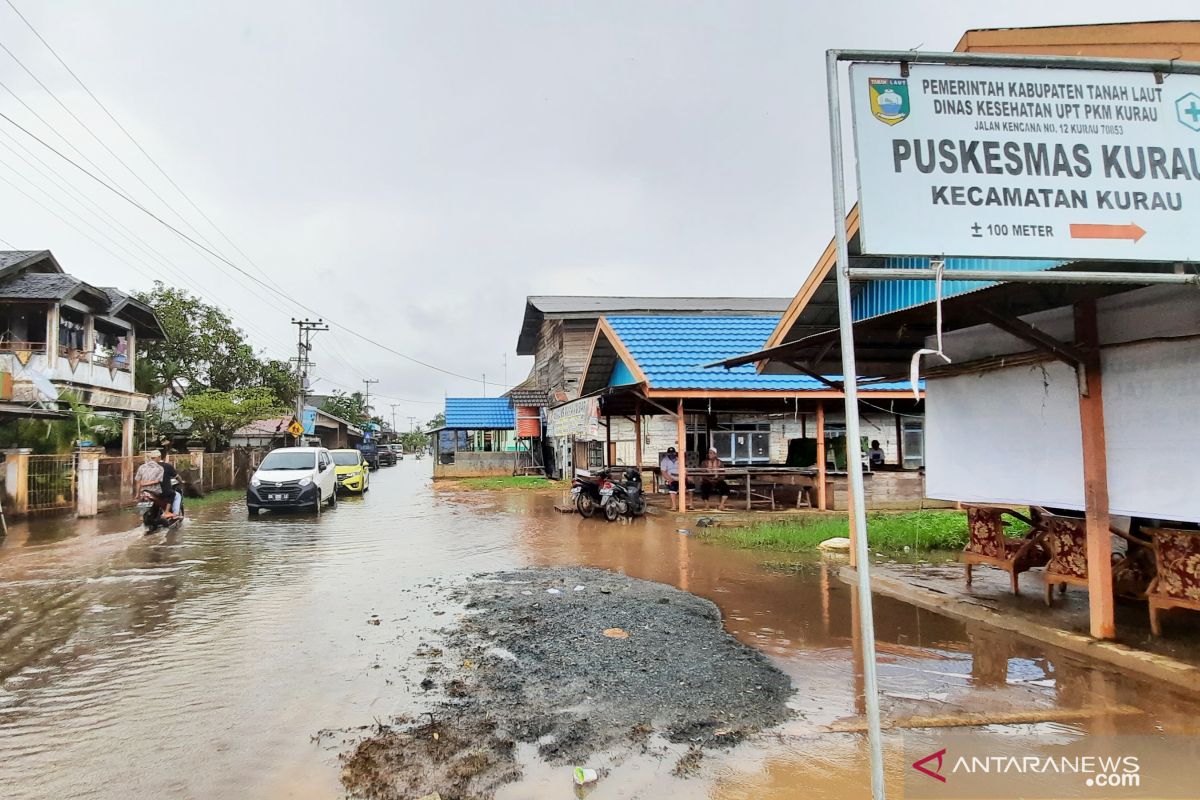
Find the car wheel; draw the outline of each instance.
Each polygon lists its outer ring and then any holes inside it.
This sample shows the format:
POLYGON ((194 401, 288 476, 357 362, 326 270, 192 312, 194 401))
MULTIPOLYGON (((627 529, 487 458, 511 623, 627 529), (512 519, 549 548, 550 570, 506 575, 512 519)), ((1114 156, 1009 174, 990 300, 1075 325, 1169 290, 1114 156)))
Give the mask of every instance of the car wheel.
POLYGON ((247 513, 248 517, 252 519, 257 517, 259 514, 259 509, 254 507, 247 507, 247 513))
POLYGON ((318 493, 314 502, 313 507, 315 514, 319 517, 321 514, 324 503, 321 497, 320 492, 318 488, 318 493))
POLYGON ((330 509, 336 509, 338 500, 336 489, 330 494, 329 505, 330 509))

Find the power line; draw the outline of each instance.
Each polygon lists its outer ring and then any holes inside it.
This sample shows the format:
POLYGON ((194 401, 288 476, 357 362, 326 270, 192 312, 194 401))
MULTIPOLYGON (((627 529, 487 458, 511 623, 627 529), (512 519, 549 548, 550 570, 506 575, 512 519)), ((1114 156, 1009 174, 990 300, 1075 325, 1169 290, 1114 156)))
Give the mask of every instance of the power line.
MULTIPOLYGON (((211 245, 204 236, 148 183, 85 122, 52 90, 1 41, 0 48, 82 128, 94 140, 131 175, 140 183, 160 202, 165 206, 186 226, 201 239, 211 245)), ((114 179, 106 175, 115 184, 114 179)))
MULTIPOLYGON (((187 237, 186 241, 200 255, 226 274, 243 288, 258 299, 268 302, 263 296, 254 291, 253 287, 241 284, 235 275, 226 272, 224 268, 209 255, 214 252, 211 242, 184 218, 182 214, 163 198, 127 163, 118 155, 82 120, 51 90, 8 48, 1 42, 0 47, 44 90, 96 141, 120 163, 131 174, 140 182, 161 202, 206 244, 201 248, 194 239, 187 237)), ((131 196, 127 189, 126 189, 70 141, 47 120, 19 96, 15 91, 0 81, 0 88, 4 89, 40 122, 53 133, 76 154, 91 166, 114 186, 127 198, 131 196)), ((15 7, 12 8, 45 44, 45 41, 15 7)), ((72 71, 72 76, 79 80, 77 76, 72 71)), ((224 256, 220 256, 221 260, 226 260, 224 256)), ((255 266, 261 272, 261 268, 255 266)), ((234 245, 235 249, 241 250, 234 245)), ((58 58, 56 52, 54 57, 58 58)), ((105 109, 106 113, 110 113, 105 109)))
MULTIPOLYGON (((163 280, 172 285, 187 285, 199 292, 203 292, 198 284, 191 281, 184 270, 170 263, 168 259, 131 231, 122 234, 135 245, 140 242, 143 250, 158 261, 161 269, 148 259, 140 255, 88 220, 53 194, 1 158, 0 163, 67 213, 125 254, 121 256, 105 248, 110 255, 150 280, 163 280), (150 271, 149 273, 135 266, 129 259, 133 259, 150 271), (162 269, 170 270, 174 275, 163 274, 162 269)), ((67 220, 5 178, 5 183, 68 225, 67 220)), ((34 171, 46 178, 57 188, 61 186, 1 140, 0 146, 4 146, 34 171)), ((272 335, 253 325, 247 325, 274 346, 279 347, 279 342, 272 335)), ((94 215, 103 224, 108 224, 104 219, 74 197, 68 194, 80 209, 94 215)), ((110 225, 111 230, 121 233, 118 229, 110 225)), ((82 234, 80 229, 72 225, 73 229, 82 234)), ((97 242, 90 236, 86 236, 90 241, 97 242)), ((79 197, 87 197, 80 192, 79 197)))
MULTIPOLYGON (((198 284, 191 282, 182 268, 175 267, 169 263, 171 259, 169 259, 131 231, 128 227, 119 222, 116 217, 104 210, 102 206, 89 198, 86 193, 83 192, 76 189, 76 193, 79 197, 84 199, 93 206, 101 213, 110 220, 116 228, 119 228, 126 232, 125 235, 132 241, 136 239, 141 242, 141 247, 145 252, 154 254, 163 266, 169 270, 174 270, 179 277, 173 278, 167 278, 167 282, 173 284, 177 281, 189 285, 198 292, 202 292, 198 284)), ((22 99, 12 89, 2 82, 0 82, 0 87, 7 91, 11 95, 35 117, 44 125, 48 128, 61 140, 75 152, 77 153, 90 164, 107 176, 107 172, 106 174, 80 151, 68 140, 60 133, 46 120, 35 110, 31 107, 22 99)), ((7 138, 31 156, 60 178, 66 186, 71 186, 71 181, 54 169, 43 160, 37 157, 32 151, 27 148, 9 133, 5 131, 4 134, 7 138)), ((35 168, 28 160, 15 151, 11 151, 19 158, 36 171, 41 172, 35 168)), ((247 289, 253 295, 261 300, 266 300, 261 295, 256 293, 247 287, 242 287, 247 289)), ((116 256, 106 249, 106 252, 108 252, 123 263, 126 263, 123 258, 116 256)), ((52 183, 58 184, 43 173, 40 173, 52 183)), ((279 346, 278 341, 273 342, 274 346, 279 346)), ((61 157, 62 154, 49 148, 61 157)), ((153 276, 148 276, 152 280, 157 279, 153 276)), ((206 256, 204 257, 208 260, 212 260, 206 256)), ((231 278, 236 279, 233 275, 230 275, 231 278)), ((96 229, 88 223, 91 228, 96 229)), ((71 227, 78 231, 78 228, 71 227)), ((60 221, 62 219, 60 215, 59 217, 60 221)), ((111 237, 105 237, 111 240, 111 237)), ((157 277, 166 277, 161 275, 157 277)), ((268 335, 266 338, 271 339, 268 335)), ((223 273, 225 271, 221 268, 223 273)), ((41 143, 45 146, 44 142, 41 143)), ((71 213, 76 213, 72 211, 71 213)))
POLYGON ((99 98, 83 81, 16 6, 11 0, 6 0, 7 4, 64 69, 118 128, 167 181, 210 226, 238 253, 260 272, 265 277, 270 277, 215 223, 151 155, 99 98))
POLYGON ((0 117, 16 128, 111 192, 124 200, 172 232, 226 264, 255 283, 304 310, 322 317, 331 325, 349 334, 396 356, 441 373, 473 382, 476 378, 451 371, 400 352, 324 315, 318 311, 254 276, 235 263, 209 248, 120 190, 87 169, 5 114, 0 111, 0 117))

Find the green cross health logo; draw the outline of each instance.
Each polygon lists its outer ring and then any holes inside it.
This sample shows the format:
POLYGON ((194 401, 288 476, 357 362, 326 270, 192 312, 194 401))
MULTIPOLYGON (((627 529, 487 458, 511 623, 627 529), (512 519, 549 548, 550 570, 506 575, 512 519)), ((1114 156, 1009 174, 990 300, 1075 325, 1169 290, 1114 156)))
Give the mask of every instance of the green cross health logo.
POLYGON ((895 125, 907 118, 911 111, 908 82, 905 78, 868 78, 868 87, 871 111, 876 118, 888 125, 895 125))
POLYGON ((1189 92, 1176 100, 1177 119, 1180 123, 1194 131, 1200 132, 1200 95, 1194 92, 1189 92))

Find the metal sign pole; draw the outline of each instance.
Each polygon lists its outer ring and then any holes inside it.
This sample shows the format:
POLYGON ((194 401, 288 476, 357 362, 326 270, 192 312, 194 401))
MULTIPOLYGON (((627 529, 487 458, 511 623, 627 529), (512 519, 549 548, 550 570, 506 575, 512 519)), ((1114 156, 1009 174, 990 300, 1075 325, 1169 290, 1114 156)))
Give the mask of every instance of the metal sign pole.
POLYGON ((867 538, 868 525, 865 506, 857 390, 857 370, 854 350, 843 166, 842 132, 837 51, 831 50, 827 52, 827 70, 831 157, 835 224, 837 287, 844 388, 847 447, 846 457, 853 517, 856 524, 857 589, 860 609, 860 634, 864 672, 864 687, 873 800, 885 800, 885 792, 872 599, 870 581, 870 560, 867 538))

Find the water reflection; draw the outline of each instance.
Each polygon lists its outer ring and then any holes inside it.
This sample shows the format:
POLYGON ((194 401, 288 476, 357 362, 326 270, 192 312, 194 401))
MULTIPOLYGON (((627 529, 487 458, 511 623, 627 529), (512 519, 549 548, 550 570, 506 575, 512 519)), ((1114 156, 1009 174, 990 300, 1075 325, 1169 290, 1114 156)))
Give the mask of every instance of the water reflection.
MULTIPOLYGON (((854 726, 862 715, 862 670, 857 651, 857 598, 831 565, 817 561, 784 568, 763 567, 761 554, 726 550, 679 532, 661 518, 615 525, 553 512, 554 495, 460 494, 430 488, 425 463, 407 461, 372 476, 372 492, 322 516, 279 516, 247 521, 240 502, 203 508, 172 538, 143 537, 132 514, 101 517, 76 529, 43 520, 17 527, 0 548, 0 792, 6 797, 339 797, 337 752, 309 740, 318 729, 356 726, 423 707, 407 661, 426 632, 450 620, 434 615, 438 582, 480 571, 523 565, 587 564, 675 585, 715 601, 731 634, 768 654, 796 685, 796 719, 757 742, 707 757, 701 776, 681 785, 658 760, 627 756, 591 796, 592 800, 633 795, 737 798, 865 796, 866 766, 861 735, 828 732, 828 726, 854 726), (376 613, 382 625, 365 624, 376 613)), ((885 598, 876 598, 875 613, 885 717, 939 716, 1019 710, 1045 712, 1048 722, 1007 728, 1072 737, 1087 732, 1195 733, 1198 706, 1193 698, 1107 671, 984 626, 967 625, 885 598), (1098 709, 1089 716, 1054 722, 1057 709, 1098 709), (1104 714, 1125 704, 1143 708, 1145 715, 1104 714)), ((503 793, 512 797, 559 795, 564 782, 558 769, 530 762, 524 781, 503 793)), ((900 780, 902 733, 887 736, 889 777, 900 780)))

